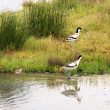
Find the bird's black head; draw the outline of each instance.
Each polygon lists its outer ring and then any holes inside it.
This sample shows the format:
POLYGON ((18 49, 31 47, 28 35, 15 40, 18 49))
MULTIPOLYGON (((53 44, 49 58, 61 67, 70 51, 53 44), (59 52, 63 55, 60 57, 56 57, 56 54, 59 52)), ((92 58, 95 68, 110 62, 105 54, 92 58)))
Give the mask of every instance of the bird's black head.
POLYGON ((83 55, 80 55, 79 54, 78 59, 83 57, 81 56, 83 55))
POLYGON ((79 27, 76 29, 76 33, 79 33, 77 32, 83 28, 79 27))

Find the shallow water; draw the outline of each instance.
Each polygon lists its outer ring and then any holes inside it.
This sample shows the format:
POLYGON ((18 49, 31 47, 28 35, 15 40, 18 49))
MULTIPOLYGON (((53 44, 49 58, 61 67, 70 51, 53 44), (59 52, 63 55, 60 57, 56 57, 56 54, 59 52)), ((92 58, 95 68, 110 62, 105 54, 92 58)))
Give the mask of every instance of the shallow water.
POLYGON ((50 76, 48 77, 50 78, 43 76, 45 77, 39 77, 35 75, 23 76, 4 75, 0 75, 0 110, 110 110, 110 76, 105 75, 99 76, 83 77, 77 78, 73 78, 73 80, 69 81, 69 82, 63 78, 58 77, 54 78, 50 76))

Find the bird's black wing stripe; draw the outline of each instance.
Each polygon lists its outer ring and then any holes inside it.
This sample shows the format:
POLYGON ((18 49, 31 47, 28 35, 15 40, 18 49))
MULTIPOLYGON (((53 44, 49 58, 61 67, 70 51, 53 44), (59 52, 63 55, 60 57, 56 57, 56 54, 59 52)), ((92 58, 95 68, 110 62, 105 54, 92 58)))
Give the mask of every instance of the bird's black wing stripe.
POLYGON ((76 37, 71 36, 67 38, 78 39, 76 37))
POLYGON ((73 37, 69 37, 69 38, 76 39, 78 38, 73 37))

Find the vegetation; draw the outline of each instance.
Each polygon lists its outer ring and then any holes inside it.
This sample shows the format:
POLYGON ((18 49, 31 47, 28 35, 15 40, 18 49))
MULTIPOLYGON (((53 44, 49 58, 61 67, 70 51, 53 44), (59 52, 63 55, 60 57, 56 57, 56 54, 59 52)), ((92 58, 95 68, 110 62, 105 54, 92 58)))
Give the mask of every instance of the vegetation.
POLYGON ((36 3, 30 2, 25 2, 23 6, 24 10, 23 10, 25 13, 25 20, 27 25, 28 23, 28 27, 29 35, 32 35, 38 38, 39 37, 49 36, 50 34, 53 35, 53 36, 59 38, 57 37, 63 36, 65 35, 66 23, 66 10, 58 8, 57 3, 52 2, 54 3, 40 2, 36 3))
POLYGON ((16 50, 20 49, 23 45, 27 37, 26 35, 25 28, 23 23, 20 19, 16 19, 16 14, 14 12, 8 11, 10 12, 5 12, 0 15, 0 50, 9 49, 16 49, 16 50))
POLYGON ((62 0, 54 0, 54 3, 42 3, 33 4, 35 3, 24 4, 22 11, 14 13, 12 12, 6 12, 9 14, 1 14, 0 23, 0 45, 0 49, 3 50, 0 54, 0 72, 13 72, 17 69, 22 67, 25 72, 52 72, 50 73, 59 72, 63 71, 59 67, 75 59, 79 54, 83 54, 83 58, 77 70, 80 75, 80 73, 87 74, 94 74, 94 73, 98 74, 109 73, 110 71, 110 32, 109 28, 110 24, 110 0, 82 0, 84 1, 79 0, 66 0, 63 3, 62 0), (82 30, 80 38, 77 42, 73 43, 65 42, 63 41, 66 35, 68 36, 70 34, 79 26, 82 27, 82 30), (19 51, 15 51, 19 49, 19 51), (71 5, 70 2, 71 1, 71 5))

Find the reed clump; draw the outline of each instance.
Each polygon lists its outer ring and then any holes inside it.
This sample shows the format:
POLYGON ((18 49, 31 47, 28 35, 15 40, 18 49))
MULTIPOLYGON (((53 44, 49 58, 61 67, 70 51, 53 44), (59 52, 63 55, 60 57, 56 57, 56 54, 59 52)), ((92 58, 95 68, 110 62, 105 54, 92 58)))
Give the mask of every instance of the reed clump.
POLYGON ((26 39, 25 27, 23 26, 23 22, 21 20, 17 20, 16 15, 14 12, 8 11, 9 12, 5 12, 0 15, 0 50, 13 49, 20 50, 23 45, 26 39))
POLYGON ((53 2, 54 6, 60 9, 69 10, 78 8, 77 7, 77 0, 53 0, 53 2))
POLYGON ((63 66, 65 64, 63 60, 61 58, 55 57, 49 57, 48 60, 48 65, 51 66, 63 66))
POLYGON ((53 3, 41 2, 34 3, 30 2, 27 2, 23 4, 24 10, 26 12, 25 17, 26 15, 25 19, 26 17, 25 21, 27 21, 28 26, 29 34, 34 36, 38 38, 38 37, 42 37, 52 35, 57 38, 65 35, 66 23, 66 11, 64 10, 60 10, 60 9, 55 7, 53 3))

